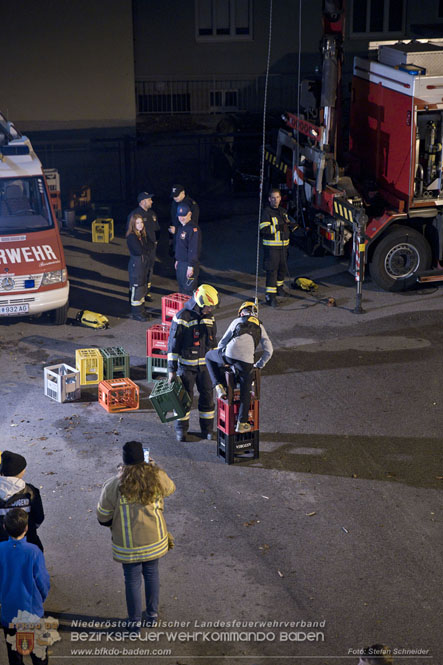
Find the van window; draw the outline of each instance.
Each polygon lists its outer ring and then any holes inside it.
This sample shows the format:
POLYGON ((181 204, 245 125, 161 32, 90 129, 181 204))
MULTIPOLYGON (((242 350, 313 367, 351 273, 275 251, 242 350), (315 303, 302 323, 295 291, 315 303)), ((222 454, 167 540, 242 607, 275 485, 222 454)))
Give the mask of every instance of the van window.
POLYGON ((49 229, 55 227, 52 217, 43 178, 38 176, 33 177, 4 179, 0 179, 0 235, 35 232, 49 229))

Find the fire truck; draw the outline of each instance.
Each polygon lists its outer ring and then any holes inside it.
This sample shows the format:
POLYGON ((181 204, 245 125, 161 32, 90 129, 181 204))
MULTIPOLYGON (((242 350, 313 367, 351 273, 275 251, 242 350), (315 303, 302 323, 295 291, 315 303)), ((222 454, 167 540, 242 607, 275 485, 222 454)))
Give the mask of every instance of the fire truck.
POLYGON ((406 42, 379 46, 377 54, 367 58, 355 57, 349 106, 349 140, 345 153, 343 147, 341 89, 344 23, 344 0, 324 1, 321 80, 301 81, 299 113, 284 113, 285 126, 279 130, 276 147, 266 147, 265 156, 270 168, 269 181, 274 185, 284 182, 292 198, 292 204, 303 223, 305 241, 312 250, 326 251, 337 257, 349 255, 351 271, 362 281, 366 264, 374 282, 384 290, 399 291, 419 282, 443 279, 443 185, 442 181, 443 105, 443 47, 434 43, 406 42))
POLYGON ((50 312, 54 324, 63 324, 67 321, 69 286, 65 259, 58 226, 42 166, 28 138, 20 134, 13 124, 0 113, 0 317, 39 315, 44 312, 50 312))

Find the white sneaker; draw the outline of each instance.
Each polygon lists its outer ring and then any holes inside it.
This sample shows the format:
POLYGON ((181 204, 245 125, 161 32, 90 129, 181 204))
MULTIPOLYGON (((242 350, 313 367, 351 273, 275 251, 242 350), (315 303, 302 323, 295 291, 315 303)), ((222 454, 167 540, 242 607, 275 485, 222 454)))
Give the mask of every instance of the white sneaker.
POLYGON ((236 425, 235 432, 240 433, 244 433, 249 432, 253 429, 252 428, 251 424, 248 422, 242 422, 238 421, 236 425))
POLYGON ((215 387, 217 398, 223 399, 227 399, 226 389, 221 384, 217 384, 215 387))

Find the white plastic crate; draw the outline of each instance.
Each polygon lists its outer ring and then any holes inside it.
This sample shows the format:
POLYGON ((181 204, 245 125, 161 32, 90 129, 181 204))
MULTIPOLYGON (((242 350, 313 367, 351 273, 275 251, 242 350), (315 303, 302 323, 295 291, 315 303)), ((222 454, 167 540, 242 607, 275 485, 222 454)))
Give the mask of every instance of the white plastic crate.
POLYGON ((80 381, 80 371, 73 368, 65 363, 44 368, 44 394, 50 398, 58 402, 74 401, 80 399, 81 394, 80 381))

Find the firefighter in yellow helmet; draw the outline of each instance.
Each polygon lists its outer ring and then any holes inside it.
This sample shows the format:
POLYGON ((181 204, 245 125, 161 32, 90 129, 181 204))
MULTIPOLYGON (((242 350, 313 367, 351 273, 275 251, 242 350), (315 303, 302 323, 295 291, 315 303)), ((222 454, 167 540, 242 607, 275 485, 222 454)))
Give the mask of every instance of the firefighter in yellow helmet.
MULTIPOLYGON (((195 384, 199 393, 198 406, 201 432, 202 438, 211 439, 213 430, 214 414, 214 405, 212 384, 206 367, 205 358, 206 353, 216 345, 216 325, 213 312, 219 301, 217 289, 207 284, 202 284, 195 291, 192 297, 174 317, 171 326, 168 344, 168 378, 171 383, 177 375, 180 376, 184 386, 192 399, 195 384)), ((186 436, 189 426, 190 410, 184 417, 174 422, 177 441, 186 441, 186 436)))
POLYGON ((245 301, 239 308, 238 315, 231 323, 219 343, 217 348, 207 352, 206 357, 206 362, 210 376, 218 397, 226 397, 226 391, 223 368, 227 363, 236 371, 240 385, 240 403, 238 421, 236 427, 236 432, 243 433, 251 430, 251 425, 248 421, 248 415, 250 404, 250 394, 253 378, 252 371, 254 367, 262 369, 269 360, 273 353, 273 346, 262 323, 258 320, 258 309, 255 303, 251 301, 245 301), (263 352, 259 360, 254 364, 256 348, 261 345, 263 352))

